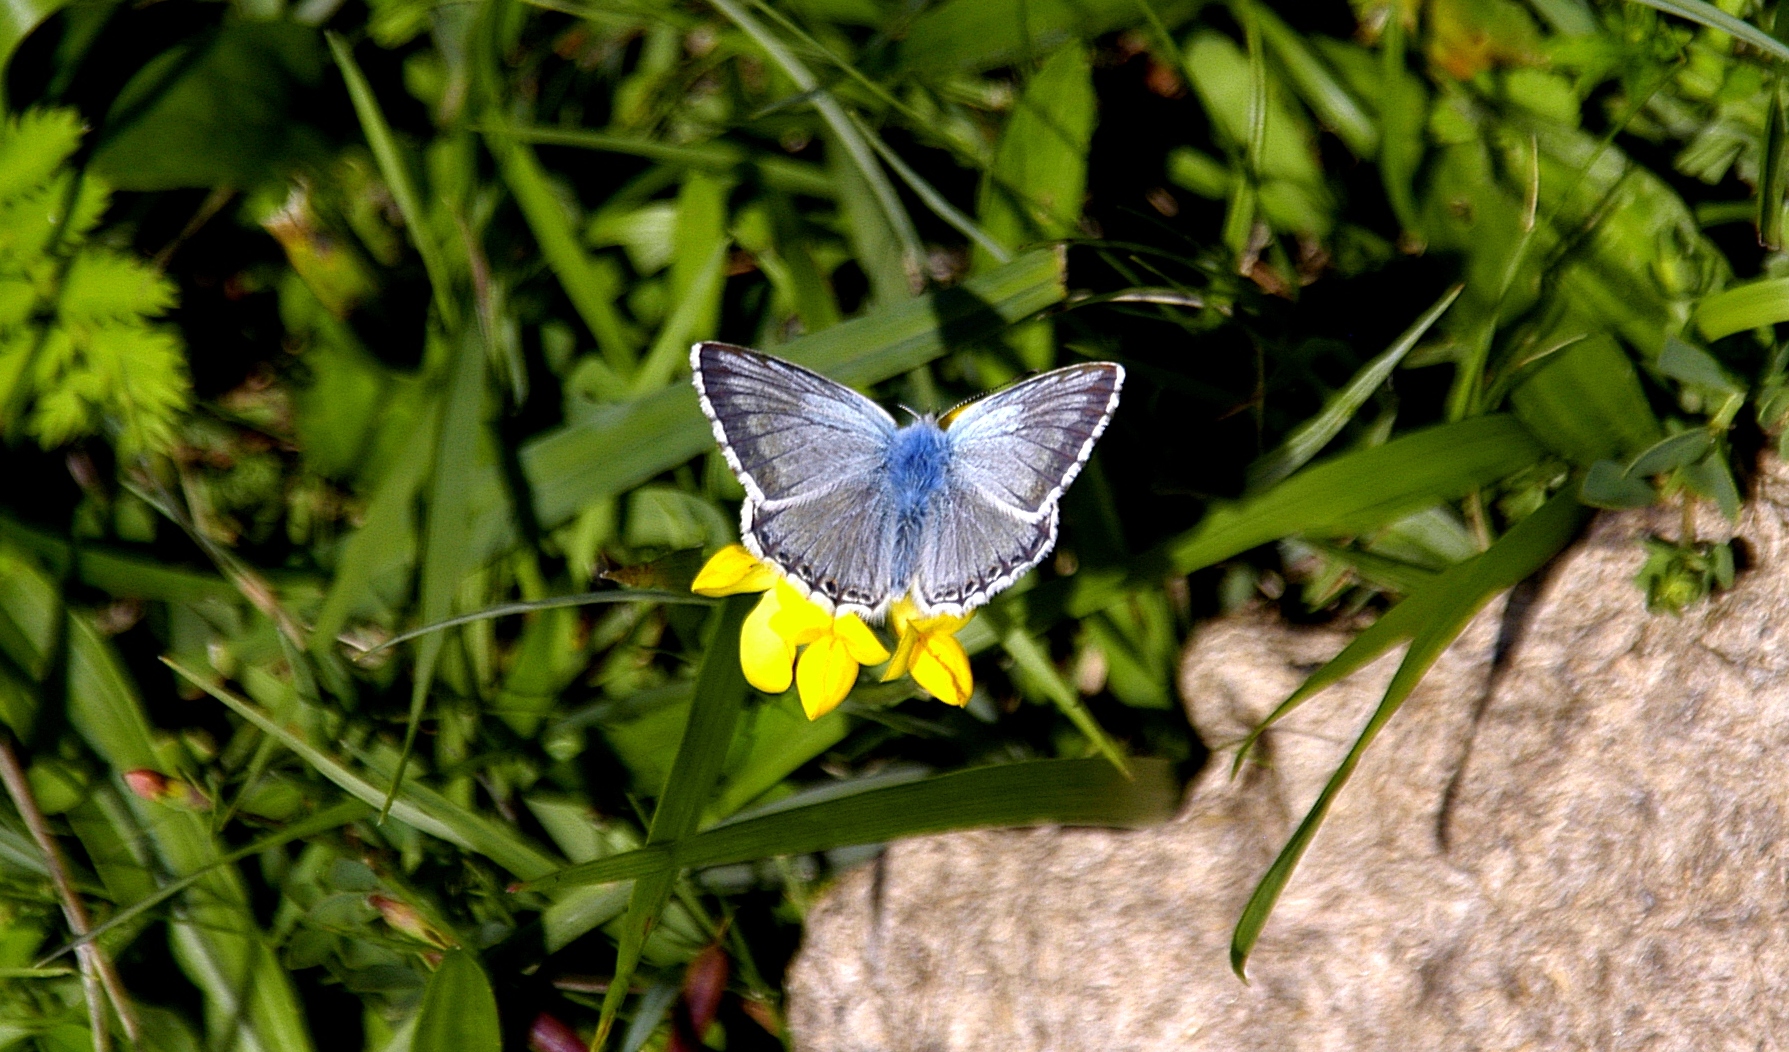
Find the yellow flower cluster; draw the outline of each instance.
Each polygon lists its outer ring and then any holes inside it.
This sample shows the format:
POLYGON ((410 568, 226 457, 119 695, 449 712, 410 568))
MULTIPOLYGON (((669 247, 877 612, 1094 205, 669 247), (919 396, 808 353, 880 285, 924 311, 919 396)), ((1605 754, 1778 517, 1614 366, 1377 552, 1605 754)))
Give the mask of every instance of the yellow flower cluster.
POLYGON ((752 592, 766 593, 743 624, 740 641, 740 663, 748 683, 764 693, 781 693, 794 684, 809 720, 816 719, 840 705, 855 684, 862 666, 889 662, 882 678, 883 683, 909 674, 920 687, 943 702, 961 707, 967 704, 973 687, 967 654, 955 635, 970 619, 945 615, 923 618, 906 597, 895 604, 890 619, 898 640, 893 655, 856 614, 832 615, 807 598, 769 566, 756 559, 740 544, 721 549, 707 562, 692 585, 692 592, 713 597, 752 592))

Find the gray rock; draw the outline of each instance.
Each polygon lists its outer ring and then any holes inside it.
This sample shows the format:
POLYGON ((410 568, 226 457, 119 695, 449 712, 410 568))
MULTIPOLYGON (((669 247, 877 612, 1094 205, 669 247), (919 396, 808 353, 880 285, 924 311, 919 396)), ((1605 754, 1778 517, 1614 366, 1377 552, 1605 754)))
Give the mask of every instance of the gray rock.
MULTIPOLYGON (((789 972, 789 1023, 801 1052, 1237 1049, 1776 1049, 1789 1033, 1789 723, 1789 470, 1771 466, 1739 527, 1753 564, 1731 591, 1677 619, 1647 614, 1632 578, 1644 558, 1635 540, 1648 530, 1672 536, 1671 516, 1607 515, 1522 599, 1487 609, 1447 653, 1369 752, 1284 894, 1241 983, 1227 969, 1227 941, 1242 904, 1382 694, 1398 659, 1390 656, 1315 698, 1266 737, 1266 762, 1229 779, 1230 746, 1348 639, 1340 631, 1292 629, 1256 613, 1205 625, 1188 646, 1181 684, 1195 724, 1216 752, 1175 823, 1142 832, 1052 829, 939 836, 896 844, 876 863, 846 874, 809 912, 804 948, 789 972)), ((1720 537, 1721 523, 1706 519, 1702 536, 1720 537)))

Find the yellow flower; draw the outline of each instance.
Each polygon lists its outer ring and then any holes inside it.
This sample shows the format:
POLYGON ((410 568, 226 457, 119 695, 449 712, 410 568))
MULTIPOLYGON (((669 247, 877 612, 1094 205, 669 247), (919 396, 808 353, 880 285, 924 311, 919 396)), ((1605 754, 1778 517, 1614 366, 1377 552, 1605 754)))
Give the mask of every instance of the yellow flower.
POLYGON ((911 599, 903 598, 891 610, 891 620, 898 636, 896 651, 881 679, 886 683, 907 674, 922 688, 939 700, 958 707, 966 706, 974 687, 967 653, 954 635, 969 622, 971 616, 937 615, 929 618, 921 617, 911 599))
POLYGON ((783 693, 794 683, 809 720, 816 719, 837 707, 855 685, 861 665, 886 662, 889 652, 856 614, 833 617, 741 547, 736 545, 720 550, 703 568, 692 587, 697 593, 716 596, 755 591, 767 592, 743 623, 740 640, 740 663, 748 683, 764 693, 783 693), (796 664, 798 647, 806 647, 796 664))

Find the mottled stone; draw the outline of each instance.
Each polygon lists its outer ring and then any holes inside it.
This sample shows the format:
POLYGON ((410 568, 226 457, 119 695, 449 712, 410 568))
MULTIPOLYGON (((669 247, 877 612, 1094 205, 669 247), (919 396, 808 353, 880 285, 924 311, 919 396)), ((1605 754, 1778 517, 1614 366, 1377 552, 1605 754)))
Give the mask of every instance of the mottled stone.
MULTIPOLYGON (((1369 752, 1288 887, 1256 950, 1245 987, 1227 969, 1227 941, 1241 905, 1371 711, 1397 664, 1394 654, 1318 696, 1266 736, 1265 761, 1231 780, 1227 749, 1348 638, 1335 630, 1293 629, 1257 612, 1206 624, 1188 644, 1181 684, 1194 723, 1216 752, 1173 824, 1140 832, 1058 829, 963 834, 906 841, 840 880, 810 911, 805 944, 789 975, 791 1026, 801 1052, 921 1052, 1209 1049, 1776 1049, 1789 1031, 1789 786, 1780 757, 1789 752, 1789 470, 1769 466, 1739 527, 1751 564, 1733 590, 1676 618, 1649 615, 1632 580, 1644 557, 1635 539, 1650 530, 1673 536, 1672 516, 1607 515, 1529 591, 1488 608, 1445 655, 1369 752)), ((1722 536, 1722 524, 1707 519, 1703 536, 1722 536)))

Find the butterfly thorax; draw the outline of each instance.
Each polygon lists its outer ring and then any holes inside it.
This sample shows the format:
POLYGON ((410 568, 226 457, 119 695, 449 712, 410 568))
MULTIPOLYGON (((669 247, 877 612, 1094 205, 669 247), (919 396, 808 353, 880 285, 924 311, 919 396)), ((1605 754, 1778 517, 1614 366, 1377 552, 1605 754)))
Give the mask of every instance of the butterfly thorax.
POLYGON ((921 525, 934 498, 946 484, 950 452, 950 439, 929 414, 896 431, 888 448, 887 479, 888 495, 893 505, 895 530, 893 577, 897 585, 903 585, 911 575, 921 525))

